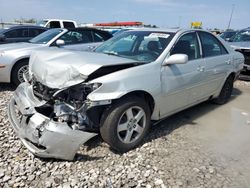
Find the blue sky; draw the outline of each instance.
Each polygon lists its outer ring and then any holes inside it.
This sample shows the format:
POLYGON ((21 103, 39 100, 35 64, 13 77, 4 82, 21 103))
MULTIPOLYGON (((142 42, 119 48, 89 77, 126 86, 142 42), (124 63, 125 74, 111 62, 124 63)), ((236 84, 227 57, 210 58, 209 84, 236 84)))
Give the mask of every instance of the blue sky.
POLYGON ((186 28, 190 27, 190 22, 195 21, 203 21, 203 28, 218 28, 223 29, 227 28, 228 23, 232 7, 232 4, 235 4, 235 8, 231 24, 231 28, 238 29, 250 27, 250 0, 228 0, 224 1, 220 0, 180 0, 176 1, 172 0, 73 0, 69 1, 63 0, 0 0, 0 18, 4 21, 10 21, 21 18, 33 18, 37 19, 46 18, 54 18, 73 19, 80 23, 92 23, 118 21, 141 21, 147 24, 152 24, 161 27, 175 27, 180 25, 182 28, 186 28))

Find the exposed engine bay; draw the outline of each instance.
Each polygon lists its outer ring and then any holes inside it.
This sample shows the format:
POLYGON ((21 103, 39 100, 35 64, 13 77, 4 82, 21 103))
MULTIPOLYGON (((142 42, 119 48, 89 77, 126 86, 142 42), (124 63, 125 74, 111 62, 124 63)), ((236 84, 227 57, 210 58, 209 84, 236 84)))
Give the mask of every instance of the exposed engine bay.
POLYGON ((91 108, 94 108, 92 103, 87 100, 86 98, 89 92, 93 91, 99 84, 82 84, 62 90, 51 89, 38 83, 31 85, 26 82, 20 85, 15 92, 13 97, 10 103, 8 112, 10 120, 14 128, 19 135, 25 146, 34 154, 44 157, 52 157, 70 160, 72 160, 76 152, 82 144, 91 138, 96 135, 95 130, 94 123, 88 118, 87 113, 91 113, 91 108), (59 145, 63 145, 65 147, 59 147, 59 145))
MULTIPOLYGON (((88 117, 87 113, 91 113, 91 108, 94 108, 92 103, 87 100, 87 95, 101 86, 99 83, 89 84, 82 83, 65 89, 52 89, 38 82, 32 83, 33 87, 34 95, 39 99, 47 101, 45 105, 36 108, 37 111, 46 116, 53 119, 54 121, 63 123, 64 122, 68 124, 73 130, 77 130, 98 131, 98 126, 96 120, 92 120, 88 117)), ((112 102, 107 101, 107 102, 99 105, 107 105, 112 102)))

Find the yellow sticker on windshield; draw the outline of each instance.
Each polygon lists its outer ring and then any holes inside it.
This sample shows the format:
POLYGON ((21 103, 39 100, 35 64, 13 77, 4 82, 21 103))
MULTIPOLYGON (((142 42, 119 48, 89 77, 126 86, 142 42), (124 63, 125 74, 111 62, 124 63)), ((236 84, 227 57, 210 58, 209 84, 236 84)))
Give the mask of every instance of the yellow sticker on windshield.
POLYGON ((152 33, 147 37, 152 37, 152 38, 156 37, 161 38, 167 38, 171 35, 164 33, 152 33))

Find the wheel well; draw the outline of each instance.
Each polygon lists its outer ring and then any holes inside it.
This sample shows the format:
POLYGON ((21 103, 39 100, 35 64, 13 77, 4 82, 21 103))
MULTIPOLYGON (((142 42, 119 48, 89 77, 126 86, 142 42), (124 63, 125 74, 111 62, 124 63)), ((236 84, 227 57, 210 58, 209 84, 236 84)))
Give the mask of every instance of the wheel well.
MULTIPOLYGON (((109 106, 111 105, 105 105, 103 106, 99 106, 93 107, 88 110, 87 111, 87 115, 93 124, 94 125, 99 125, 101 121, 102 116, 105 110, 111 107, 109 106)), ((155 103, 153 97, 148 93, 144 91, 134 91, 129 93, 128 93, 120 98, 119 99, 115 99, 113 102, 117 101, 123 98, 131 97, 132 96, 136 96, 145 100, 145 101, 149 106, 151 114, 152 114, 155 106, 155 103)), ((91 129, 96 131, 100 127, 97 127, 93 126, 95 127, 90 127, 91 129)))
POLYGON ((234 73, 233 71, 232 74, 231 72, 227 78, 231 77, 232 76, 235 81, 236 75, 235 71, 234 73))
POLYGON ((29 61, 29 60, 28 56, 27 58, 20 59, 14 63, 14 65, 11 70, 11 76, 10 74, 11 81, 12 83, 12 79, 13 71, 18 64, 25 61, 29 61))
POLYGON ((130 96, 136 96, 144 99, 147 104, 148 102, 148 104, 150 108, 151 114, 153 111, 155 106, 155 102, 152 96, 152 95, 145 91, 142 91, 138 90, 140 91, 135 91, 125 94, 127 95, 122 96, 122 98, 130 96))

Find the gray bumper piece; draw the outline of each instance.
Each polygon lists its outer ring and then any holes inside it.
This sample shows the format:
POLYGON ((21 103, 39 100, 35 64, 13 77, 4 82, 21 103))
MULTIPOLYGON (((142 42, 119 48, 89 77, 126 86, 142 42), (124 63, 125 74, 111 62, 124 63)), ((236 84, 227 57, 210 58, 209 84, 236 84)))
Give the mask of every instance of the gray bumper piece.
POLYGON ((8 113, 9 120, 15 131, 20 139, 30 152, 37 156, 47 158, 55 158, 67 160, 73 160, 76 153, 80 146, 91 138, 98 134, 75 130, 71 129, 66 123, 60 123, 56 122, 41 114, 35 111, 34 107, 39 106, 44 103, 35 99, 31 90, 29 83, 22 83, 17 89, 14 94, 9 104, 8 113))

